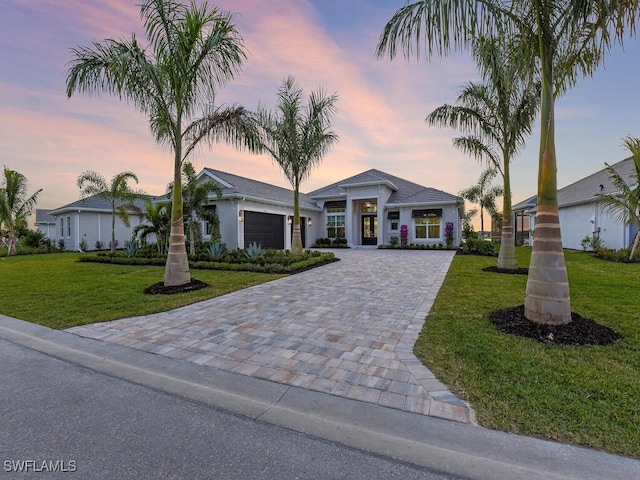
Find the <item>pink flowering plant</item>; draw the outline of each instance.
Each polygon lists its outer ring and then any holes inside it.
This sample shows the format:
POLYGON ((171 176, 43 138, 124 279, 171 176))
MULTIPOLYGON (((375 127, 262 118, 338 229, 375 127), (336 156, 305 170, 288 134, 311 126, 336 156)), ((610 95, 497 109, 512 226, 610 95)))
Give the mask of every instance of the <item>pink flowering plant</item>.
POLYGON ((408 226, 406 225, 401 225, 400 232, 400 243, 402 247, 407 247, 408 245, 408 226))
POLYGON ((454 226, 452 222, 447 222, 445 228, 445 239, 447 248, 452 248, 453 244, 454 236, 454 226))

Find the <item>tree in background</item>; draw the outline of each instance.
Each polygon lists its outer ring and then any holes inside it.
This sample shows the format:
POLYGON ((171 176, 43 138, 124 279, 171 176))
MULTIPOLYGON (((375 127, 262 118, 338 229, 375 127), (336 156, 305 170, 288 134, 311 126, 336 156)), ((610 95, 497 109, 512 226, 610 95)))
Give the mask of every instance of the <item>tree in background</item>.
MULTIPOLYGON (((453 145, 478 160, 485 161, 501 175, 503 184, 502 228, 501 242, 497 267, 503 269, 514 269, 518 267, 515 249, 510 172, 511 161, 524 146, 539 107, 540 91, 539 84, 530 77, 523 76, 509 54, 509 46, 504 44, 504 38, 480 38, 472 45, 475 60, 485 79, 484 83, 469 82, 460 92, 454 105, 446 104, 434 110, 426 119, 429 125, 455 128, 465 135, 453 139, 453 145)), ((494 220, 500 216, 490 211, 494 220)))
POLYGON ((634 173, 630 178, 625 179, 616 171, 609 164, 605 163, 605 169, 616 191, 610 194, 597 194, 597 205, 604 210, 609 212, 619 221, 638 227, 632 246, 630 253, 629 260, 633 259, 637 249, 640 238, 640 138, 636 138, 628 136, 624 140, 624 144, 630 152, 634 167, 634 173))
POLYGON ((568 278, 560 233, 557 199, 557 170, 555 140, 555 99, 576 83, 579 77, 593 74, 602 63, 606 54, 615 43, 622 44, 626 32, 635 33, 635 26, 640 10, 640 0, 577 0, 573 1, 531 0, 423 0, 407 4, 398 10, 384 28, 377 49, 378 56, 388 55, 393 60, 399 46, 406 56, 419 55, 424 47, 429 58, 435 53, 441 56, 447 55, 452 49, 464 50, 478 37, 507 35, 514 48, 512 54, 524 76, 528 77, 535 72, 541 78, 541 132, 539 152, 538 191, 536 222, 536 240, 533 245, 525 298, 525 316, 535 323, 556 325, 571 323, 571 309, 568 278))
POLYGON ((130 213, 140 213, 139 208, 134 204, 135 200, 145 197, 144 192, 132 189, 129 185, 129 179, 138 183, 138 177, 132 172, 121 172, 116 174, 108 184, 105 177, 99 173, 94 171, 86 171, 78 177, 77 182, 81 198, 86 198, 92 196, 97 196, 107 201, 111 210, 111 243, 110 248, 111 254, 115 254, 116 247, 115 230, 115 224, 116 216, 121 219, 125 226, 130 227, 130 213))
POLYGON ((16 171, 8 169, 5 165, 3 172, 2 185, 0 188, 0 227, 6 229, 8 238, 7 251, 8 256, 16 254, 17 232, 20 228, 26 229, 27 225, 27 218, 30 214, 37 201, 38 196, 42 189, 40 189, 31 195, 28 195, 28 185, 27 178, 22 174, 16 171))
POLYGON ((494 217, 497 213, 496 200, 504 194, 502 186, 492 185, 492 181, 496 177, 498 172, 495 168, 488 168, 483 171, 478 179, 477 183, 459 192, 459 195, 464 199, 479 206, 481 225, 480 235, 484 240, 484 211, 488 212, 490 216, 494 217))
POLYGON ((147 201, 142 213, 145 223, 141 223, 134 228, 133 235, 135 237, 139 235, 142 242, 146 242, 148 235, 154 235, 156 239, 157 252, 163 255, 167 254, 170 231, 171 220, 170 216, 171 210, 169 202, 155 202, 147 201))
POLYGON ((246 57, 242 38, 233 22, 233 15, 195 2, 185 5, 175 0, 144 0, 139 7, 149 45, 141 45, 133 34, 130 39, 117 40, 107 39, 90 47, 79 47, 73 50, 66 83, 69 98, 76 90, 93 95, 104 91, 131 102, 142 112, 148 115, 151 129, 157 142, 170 148, 174 157, 170 244, 165 269, 164 286, 177 286, 189 284, 191 280, 185 243, 183 210, 182 167, 186 159, 203 138, 211 142, 224 141, 239 147, 258 148, 245 108, 240 106, 214 107, 216 90, 232 79, 239 72, 246 57))
POLYGON ((278 164, 293 187, 294 195, 292 254, 299 254, 303 252, 300 227, 299 192, 301 183, 310 176, 312 170, 321 162, 322 158, 338 140, 338 136, 331 128, 331 122, 336 110, 337 94, 327 95, 320 88, 310 94, 306 107, 303 103, 303 91, 298 85, 293 77, 287 77, 278 91, 276 107, 272 112, 260 106, 256 117, 261 137, 262 146, 278 164))

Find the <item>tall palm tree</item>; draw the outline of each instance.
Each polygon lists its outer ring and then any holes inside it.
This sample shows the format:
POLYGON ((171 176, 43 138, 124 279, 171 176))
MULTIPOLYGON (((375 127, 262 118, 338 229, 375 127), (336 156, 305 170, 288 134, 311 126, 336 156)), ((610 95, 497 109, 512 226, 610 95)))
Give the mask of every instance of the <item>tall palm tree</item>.
POLYGON ((294 189, 294 205, 292 247, 292 254, 300 254, 303 250, 300 227, 299 192, 301 182, 309 177, 313 168, 317 166, 328 151, 338 140, 338 136, 331 128, 331 121, 336 111, 337 94, 327 95, 320 89, 311 92, 306 107, 302 102, 304 93, 293 77, 287 77, 277 92, 278 101, 274 112, 259 106, 257 114, 257 121, 261 136, 263 147, 279 165, 294 189))
POLYGON ((213 224, 218 220, 215 211, 205 208, 211 194, 215 193, 217 198, 221 200, 222 194, 222 189, 218 184, 210 180, 199 182, 194 167, 190 162, 186 162, 183 166, 183 188, 184 210, 190 246, 189 245, 190 254, 195 254, 195 243, 196 231, 200 226, 200 221, 204 220, 213 224))
POLYGON ((76 90, 91 94, 105 92, 134 103, 139 110, 148 115, 151 129, 158 143, 170 147, 174 157, 170 244, 163 283, 167 286, 185 285, 191 282, 184 235, 182 184, 182 164, 201 140, 222 141, 239 146, 255 147, 246 110, 242 106, 216 107, 214 101, 217 89, 231 80, 240 69, 246 57, 242 37, 233 23, 233 15, 208 6, 205 2, 198 6, 193 0, 188 6, 174 0, 142 0, 141 15, 149 45, 141 45, 133 34, 130 39, 115 40, 107 39, 90 47, 73 48, 66 84, 69 98, 76 90))
POLYGON ((608 174, 613 185, 617 191, 611 194, 597 194, 597 205, 604 210, 609 212, 622 222, 636 225, 638 228, 634 239, 629 258, 631 260, 634 256, 640 240, 640 138, 629 137, 623 140, 624 144, 631 153, 634 166, 634 174, 627 179, 623 178, 616 170, 612 168, 609 164, 605 163, 605 170, 608 174))
POLYGON ((111 209, 111 244, 110 249, 112 254, 115 254, 116 247, 115 230, 115 224, 116 216, 121 219, 125 226, 130 227, 130 212, 138 213, 139 209, 134 203, 135 200, 141 198, 145 195, 142 191, 132 189, 128 183, 130 179, 138 183, 138 177, 132 172, 121 172, 116 174, 108 184, 105 177, 99 173, 94 171, 86 171, 79 176, 77 180, 77 184, 80 189, 81 198, 97 195, 107 201, 111 209))
POLYGON ((42 189, 40 189, 31 195, 27 195, 28 187, 27 178, 22 174, 16 171, 8 169, 5 165, 3 172, 2 185, 0 189, 0 227, 4 226, 7 231, 8 237, 8 256, 15 254, 17 241, 16 230, 22 225, 26 225, 26 221, 37 201, 38 196, 42 189))
POLYGON ((531 78, 521 77, 510 57, 508 49, 501 39, 480 38, 474 45, 473 52, 479 67, 483 72, 485 83, 470 82, 461 90, 454 105, 445 104, 431 112, 426 120, 429 125, 455 128, 463 132, 465 136, 454 138, 453 143, 457 148, 481 161, 485 161, 501 175, 503 183, 502 234, 497 267, 503 269, 516 269, 518 265, 515 250, 515 240, 512 213, 512 199, 510 179, 510 163, 524 145, 526 137, 531 133, 531 127, 538 109, 540 96, 538 83, 531 78))
POLYGON ((481 235, 484 235, 484 211, 486 210, 492 217, 497 214, 496 201, 498 197, 502 196, 504 192, 502 187, 491 184, 498 172, 495 168, 488 168, 482 172, 476 184, 461 191, 459 195, 466 200, 479 205, 479 209, 481 222, 481 235))
POLYGON ((399 46, 406 57, 419 55, 424 47, 429 58, 435 53, 443 57, 452 49, 464 50, 476 37, 507 35, 515 42, 513 57, 520 59, 519 66, 527 77, 535 70, 541 80, 541 133, 539 153, 538 194, 536 221, 536 241, 533 248, 525 297, 525 315, 531 321, 544 324, 565 324, 571 322, 571 309, 568 278, 560 234, 557 200, 557 175, 554 108, 556 98, 577 82, 579 76, 593 74, 613 45, 622 42, 626 32, 635 33, 635 24, 638 17, 640 0, 424 0, 408 4, 398 10, 384 28, 377 49, 378 57, 386 55, 393 59, 399 46))
POLYGON ((170 231, 170 213, 171 211, 169 202, 155 202, 148 201, 145 205, 144 210, 142 214, 145 221, 134 227, 133 233, 134 237, 140 235, 141 241, 146 242, 146 238, 150 235, 154 235, 156 239, 156 244, 158 252, 163 255, 167 253, 170 231))

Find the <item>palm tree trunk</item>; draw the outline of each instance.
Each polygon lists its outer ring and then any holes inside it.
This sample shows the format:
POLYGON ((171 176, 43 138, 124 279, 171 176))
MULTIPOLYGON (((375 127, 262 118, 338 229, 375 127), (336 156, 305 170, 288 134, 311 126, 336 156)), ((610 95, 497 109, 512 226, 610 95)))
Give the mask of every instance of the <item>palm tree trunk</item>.
MULTIPOLYGON (((538 197, 536 217, 536 238, 533 246, 525 295, 525 317, 536 323, 554 325, 567 324, 571 322, 571 311, 569 285, 561 237, 557 200, 556 156, 554 137, 554 98, 552 90, 552 70, 549 62, 542 76, 541 119, 541 137, 538 182, 538 197)), ((547 59, 543 57, 541 60, 544 66, 547 59)))
POLYGON ((169 248, 165 267, 164 282, 164 286, 178 286, 190 283, 191 279, 185 242, 183 210, 182 184, 181 171, 181 137, 177 134, 175 149, 174 180, 172 198, 171 225, 169 240, 169 248))
POLYGON ((16 237, 15 232, 14 230, 10 228, 8 232, 8 237, 7 256, 11 256, 16 254, 16 237))
POLYGON ((301 238, 299 204, 299 182, 296 181, 294 192, 294 213, 293 224, 292 245, 291 250, 293 255, 299 255, 303 253, 302 239, 301 238))
POLYGON ((632 260, 634 256, 640 240, 640 227, 639 229, 636 233, 634 242, 630 253, 629 260, 632 260))
POLYGON ((115 255, 116 246, 115 243, 115 212, 114 207, 112 204, 112 208, 111 231, 112 229, 111 236, 111 248, 110 250, 112 255, 115 255))
POLYGON ((505 158, 503 162, 504 165, 503 170, 503 217, 501 238, 501 242, 498 259, 497 267, 501 269, 507 269, 512 270, 516 269, 518 265, 515 248, 515 241, 512 208, 510 181, 509 159, 505 158))

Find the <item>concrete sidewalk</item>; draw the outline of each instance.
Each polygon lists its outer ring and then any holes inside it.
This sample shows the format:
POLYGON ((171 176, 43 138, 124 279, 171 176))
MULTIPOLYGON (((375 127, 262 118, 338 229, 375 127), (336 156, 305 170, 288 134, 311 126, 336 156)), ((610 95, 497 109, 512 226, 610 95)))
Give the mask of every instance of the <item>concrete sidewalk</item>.
POLYGON ((465 424, 445 420, 242 375, 74 335, 0 315, 0 338, 97 371, 212 406, 225 409, 262 422, 286 427, 360 449, 470 479, 537 479, 627 480, 640 478, 640 461, 589 450, 489 430, 465 424))

